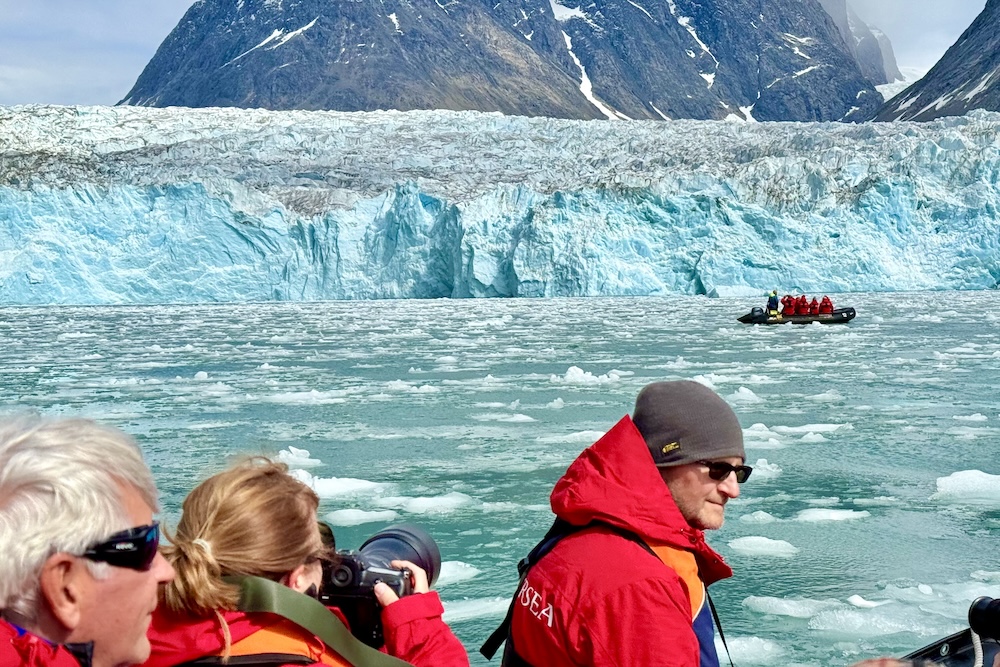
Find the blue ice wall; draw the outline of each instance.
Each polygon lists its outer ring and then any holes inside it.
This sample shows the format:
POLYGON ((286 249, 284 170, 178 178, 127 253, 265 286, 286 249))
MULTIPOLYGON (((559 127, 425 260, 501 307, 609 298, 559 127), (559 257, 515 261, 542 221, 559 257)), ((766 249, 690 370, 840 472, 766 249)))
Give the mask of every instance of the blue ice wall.
POLYGON ((981 112, 925 124, 893 123, 858 125, 776 123, 564 121, 454 112, 366 113, 117 108, 0 107, 0 304, 85 304, 399 298, 693 294, 758 294, 766 290, 821 292, 996 288, 1000 280, 1000 115, 981 112))

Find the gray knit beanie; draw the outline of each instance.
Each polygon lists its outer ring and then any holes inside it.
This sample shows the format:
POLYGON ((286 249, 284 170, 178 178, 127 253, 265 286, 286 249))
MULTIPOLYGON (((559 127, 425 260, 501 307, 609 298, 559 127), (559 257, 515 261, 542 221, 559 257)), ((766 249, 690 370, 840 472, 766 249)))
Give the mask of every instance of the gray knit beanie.
POLYGON ((695 381, 655 382, 644 387, 638 395, 632 419, 648 446, 654 462, 659 467, 675 466, 702 460, 709 460, 737 456, 746 461, 742 429, 734 412, 726 402, 712 390, 695 381))

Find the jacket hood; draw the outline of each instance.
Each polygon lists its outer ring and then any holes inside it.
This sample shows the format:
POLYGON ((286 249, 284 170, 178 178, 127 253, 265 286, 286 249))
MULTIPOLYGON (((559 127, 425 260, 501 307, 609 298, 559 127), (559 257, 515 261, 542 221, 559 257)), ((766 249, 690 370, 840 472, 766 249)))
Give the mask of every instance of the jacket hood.
POLYGON ((732 571, 719 554, 712 550, 705 541, 703 531, 691 527, 683 517, 654 463, 646 443, 627 414, 593 445, 582 452, 556 484, 550 497, 551 507, 558 517, 578 526, 597 521, 613 525, 635 533, 653 545, 665 545, 694 552, 702 578, 707 584, 732 575, 732 571))
MULTIPOLYGON (((142 667, 172 667, 204 656, 216 654, 224 648, 224 638, 220 623, 215 616, 203 619, 173 614, 160 606, 155 610, 148 634, 151 646, 151 656, 142 667)), ((222 612, 229 627, 232 643, 239 641, 274 622, 274 618, 267 614, 245 614, 241 612, 222 612)))

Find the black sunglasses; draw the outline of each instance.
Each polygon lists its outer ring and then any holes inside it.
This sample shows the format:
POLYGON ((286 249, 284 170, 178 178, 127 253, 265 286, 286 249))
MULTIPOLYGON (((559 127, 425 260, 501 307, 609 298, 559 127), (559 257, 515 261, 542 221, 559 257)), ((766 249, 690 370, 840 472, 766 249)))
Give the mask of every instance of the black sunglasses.
POLYGON ((708 470, 709 477, 714 480, 721 481, 725 480, 730 474, 735 472, 737 482, 740 484, 746 482, 753 470, 752 466, 742 465, 735 466, 725 462, 702 461, 697 461, 698 464, 706 466, 708 470))
POLYGON ((108 563, 113 566, 142 571, 146 571, 150 569, 157 554, 160 536, 159 523, 155 521, 151 524, 128 529, 114 534, 104 541, 92 545, 81 555, 89 560, 108 563))

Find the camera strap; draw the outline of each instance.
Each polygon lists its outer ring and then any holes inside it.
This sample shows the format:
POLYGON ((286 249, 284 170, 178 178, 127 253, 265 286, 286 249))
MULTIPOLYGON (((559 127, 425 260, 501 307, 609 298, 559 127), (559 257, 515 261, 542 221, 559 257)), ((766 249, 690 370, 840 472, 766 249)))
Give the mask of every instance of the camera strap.
POLYGON ((319 601, 297 592, 279 583, 259 577, 245 576, 241 577, 224 577, 225 582, 240 586, 239 610, 248 613, 268 613, 278 615, 292 622, 316 636, 354 667, 413 667, 410 663, 381 652, 354 637, 342 621, 319 601))

